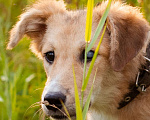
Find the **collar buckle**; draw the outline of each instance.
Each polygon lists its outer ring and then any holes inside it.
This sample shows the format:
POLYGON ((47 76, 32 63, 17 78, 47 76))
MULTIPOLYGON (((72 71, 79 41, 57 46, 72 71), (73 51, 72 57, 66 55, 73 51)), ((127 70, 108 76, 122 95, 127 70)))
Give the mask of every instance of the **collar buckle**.
POLYGON ((140 88, 141 86, 141 91, 144 92, 146 92, 146 85, 145 84, 141 84, 140 88))
POLYGON ((136 86, 138 91, 141 92, 146 92, 146 84, 139 84, 139 77, 140 73, 139 71, 136 79, 136 86))

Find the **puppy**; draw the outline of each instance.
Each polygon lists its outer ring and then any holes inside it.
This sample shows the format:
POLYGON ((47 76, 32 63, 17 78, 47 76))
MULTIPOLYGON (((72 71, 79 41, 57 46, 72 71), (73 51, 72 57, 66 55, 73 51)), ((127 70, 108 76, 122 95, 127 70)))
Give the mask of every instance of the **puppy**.
MULTIPOLYGON (((86 100, 97 68, 97 73, 87 118, 89 120, 150 120, 150 87, 146 87, 138 84, 139 72, 143 65, 147 65, 145 58, 142 56, 146 55, 146 49, 149 42, 148 36, 149 26, 148 22, 143 17, 139 9, 121 3, 117 1, 112 3, 107 19, 108 23, 106 31, 97 57, 90 78, 86 91, 84 93, 84 97, 83 104, 86 100), (141 92, 146 90, 146 92, 141 92)), ((84 61, 85 37, 86 10, 82 10, 70 11, 66 10, 65 4, 61 1, 49 0, 42 0, 35 3, 20 16, 20 19, 10 32, 10 40, 8 44, 8 49, 11 49, 16 46, 19 41, 26 35, 32 39, 31 44, 31 49, 39 58, 43 60, 44 67, 47 75, 47 81, 42 96, 42 102, 48 101, 50 105, 55 105, 55 107, 46 105, 42 105, 43 110, 47 115, 57 119, 63 120, 68 118, 61 112, 65 112, 60 100, 64 103, 72 119, 76 118, 75 108, 74 85, 74 81, 72 67, 74 65, 78 89, 81 90, 82 84, 84 61)), ((94 8, 93 12, 92 33, 92 37, 104 12, 108 2, 107 1, 100 4, 100 5, 94 8)), ((87 71, 101 35, 101 32, 93 48, 87 53, 87 71)), ((80 97, 81 93, 79 93, 80 97)))

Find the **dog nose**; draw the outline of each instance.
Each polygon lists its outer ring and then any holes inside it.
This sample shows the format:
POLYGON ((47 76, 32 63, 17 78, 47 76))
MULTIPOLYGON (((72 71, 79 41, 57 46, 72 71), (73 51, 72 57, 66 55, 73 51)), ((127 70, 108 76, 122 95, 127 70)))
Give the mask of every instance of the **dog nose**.
POLYGON ((53 93, 52 91, 51 93, 47 93, 44 98, 44 101, 48 101, 49 105, 46 106, 48 110, 52 110, 52 111, 56 112, 57 110, 62 108, 62 105, 61 100, 64 104, 65 103, 66 97, 65 95, 59 92, 55 92, 53 93))

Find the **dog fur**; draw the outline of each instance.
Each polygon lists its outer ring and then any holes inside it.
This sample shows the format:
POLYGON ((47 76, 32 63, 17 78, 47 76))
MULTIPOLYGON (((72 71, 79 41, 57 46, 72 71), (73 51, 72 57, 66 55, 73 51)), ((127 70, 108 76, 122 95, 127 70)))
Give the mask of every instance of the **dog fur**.
MULTIPOLYGON (((87 119, 90 120, 150 120, 150 88, 148 88, 146 93, 141 93, 130 103, 121 109, 117 109, 121 100, 122 100, 124 95, 129 92, 129 83, 135 83, 136 76, 140 68, 145 62, 143 56, 145 53, 146 47, 149 42, 148 36, 149 26, 148 22, 143 17, 139 9, 122 3, 118 1, 112 3, 107 19, 108 23, 106 31, 96 60, 94 66, 87 88, 84 95, 84 104, 86 99, 97 68, 97 76, 94 84, 94 88, 91 100, 91 106, 90 106, 87 119)), ((7 48, 12 49, 21 40, 24 35, 28 36, 32 39, 31 44, 31 49, 39 58, 43 60, 44 67, 47 75, 47 81, 42 96, 42 101, 44 100, 44 96, 49 92, 57 92, 61 91, 67 98, 65 104, 70 115, 75 120, 75 107, 74 88, 72 68, 72 64, 74 64, 78 88, 80 90, 82 85, 83 69, 84 64, 80 61, 80 57, 85 47, 85 36, 86 10, 67 11, 63 1, 43 0, 37 2, 30 7, 21 15, 19 20, 10 33, 10 40, 7 48), (47 51, 55 51, 55 59, 53 64, 51 65, 45 60, 44 56, 47 51)), ((107 5, 108 1, 100 3, 100 5, 94 8, 93 12, 92 33, 92 37, 107 5)), ((45 105, 42 105, 43 110, 48 116, 57 115, 61 115, 61 112, 53 112, 46 109, 45 105)), ((95 50, 101 35, 100 34, 92 50, 95 50)), ((87 70, 90 64, 91 63, 87 63, 87 70)))

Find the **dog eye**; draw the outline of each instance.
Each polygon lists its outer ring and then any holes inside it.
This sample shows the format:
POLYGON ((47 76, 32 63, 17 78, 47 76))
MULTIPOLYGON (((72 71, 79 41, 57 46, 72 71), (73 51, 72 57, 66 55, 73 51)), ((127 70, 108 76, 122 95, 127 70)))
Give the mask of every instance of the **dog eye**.
MULTIPOLYGON (((87 62, 90 62, 92 59, 94 55, 94 51, 92 50, 90 50, 87 54, 87 62)), ((82 60, 84 63, 85 55, 85 49, 82 54, 82 60)))
POLYGON ((45 58, 47 61, 48 62, 51 64, 53 63, 55 56, 54 51, 50 51, 50 52, 45 53, 45 58))
POLYGON ((90 50, 87 54, 87 62, 92 60, 92 59, 94 55, 94 51, 90 50))

